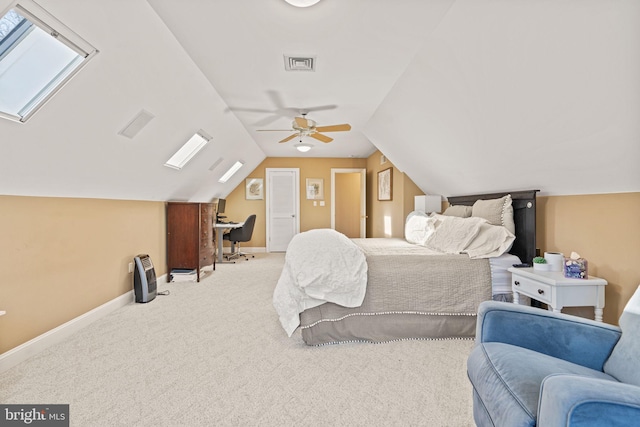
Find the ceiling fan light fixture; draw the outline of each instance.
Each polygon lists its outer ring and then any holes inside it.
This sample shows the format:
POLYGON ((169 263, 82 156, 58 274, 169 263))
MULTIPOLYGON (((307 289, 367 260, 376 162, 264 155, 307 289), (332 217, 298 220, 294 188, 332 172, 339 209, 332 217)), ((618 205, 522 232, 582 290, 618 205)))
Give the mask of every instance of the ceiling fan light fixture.
POLYGON ((284 0, 291 5, 298 7, 307 7, 312 6, 319 2, 321 0, 284 0))
POLYGON ((304 153, 309 151, 313 146, 310 144, 300 142, 302 143, 295 144, 294 147, 299 151, 304 153))

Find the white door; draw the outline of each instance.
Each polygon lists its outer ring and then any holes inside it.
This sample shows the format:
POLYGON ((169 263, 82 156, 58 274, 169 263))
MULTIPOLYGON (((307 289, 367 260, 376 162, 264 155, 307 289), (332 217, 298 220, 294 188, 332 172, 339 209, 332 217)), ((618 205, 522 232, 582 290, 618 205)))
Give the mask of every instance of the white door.
POLYGON ((280 168, 266 168, 266 175, 267 184, 266 193, 266 208, 267 212, 266 221, 266 246, 267 252, 285 252, 292 237, 298 233, 300 228, 299 215, 299 169, 295 168, 290 169, 280 168))
POLYGON ((331 168, 331 228, 341 231, 349 237, 355 237, 366 238, 366 169, 336 168, 331 168), (354 182, 350 179, 345 181, 339 178, 343 174, 351 176, 359 175, 359 195, 354 195, 354 190, 357 194, 358 190, 351 187, 355 184, 349 184, 349 188, 341 188, 340 182, 354 182), (346 234, 343 229, 355 230, 346 234), (350 206, 338 206, 347 202, 350 206), (336 218, 337 214, 343 215, 343 218, 336 218), (344 215, 350 216, 346 219, 344 215), (348 194, 342 194, 343 191, 348 194))

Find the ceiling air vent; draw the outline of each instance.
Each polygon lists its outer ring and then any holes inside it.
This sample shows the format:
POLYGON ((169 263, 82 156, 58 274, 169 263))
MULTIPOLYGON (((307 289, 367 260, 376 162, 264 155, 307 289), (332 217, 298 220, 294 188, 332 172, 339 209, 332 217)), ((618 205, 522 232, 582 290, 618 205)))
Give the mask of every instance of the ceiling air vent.
POLYGON ((122 130, 117 133, 131 139, 137 135, 155 116, 147 111, 141 110, 122 130))
POLYGON ((289 55, 284 55, 285 65, 285 71, 315 71, 315 66, 316 60, 315 56, 289 55))

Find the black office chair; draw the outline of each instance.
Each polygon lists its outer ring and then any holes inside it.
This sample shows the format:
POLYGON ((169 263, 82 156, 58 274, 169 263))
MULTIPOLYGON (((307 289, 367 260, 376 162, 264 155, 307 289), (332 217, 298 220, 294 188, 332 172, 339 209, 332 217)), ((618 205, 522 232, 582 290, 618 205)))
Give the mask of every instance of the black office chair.
POLYGON ((231 242, 233 248, 235 245, 236 251, 227 256, 227 260, 241 257, 241 256, 248 260, 247 256, 250 255, 253 259, 255 255, 242 253, 240 250, 240 242, 247 242, 251 240, 256 218, 254 213, 247 218, 242 227, 230 229, 230 232, 223 234, 223 240, 227 240, 231 242))

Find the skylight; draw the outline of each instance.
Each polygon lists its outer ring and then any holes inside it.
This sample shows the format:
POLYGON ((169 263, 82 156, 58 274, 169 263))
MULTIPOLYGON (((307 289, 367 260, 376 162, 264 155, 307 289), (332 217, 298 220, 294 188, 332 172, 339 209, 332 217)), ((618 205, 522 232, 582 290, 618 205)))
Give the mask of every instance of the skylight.
POLYGON ((64 85, 96 52, 98 51, 35 3, 29 0, 20 0, 0 17, 0 102, 0 117, 22 122, 26 121, 64 85))
POLYGON ((179 170, 205 146, 209 142, 211 138, 205 135, 203 131, 199 131, 190 138, 164 165, 171 168, 179 170))
POLYGON ((240 161, 236 161, 222 176, 218 181, 218 182, 222 183, 226 183, 244 164, 244 162, 240 161))

